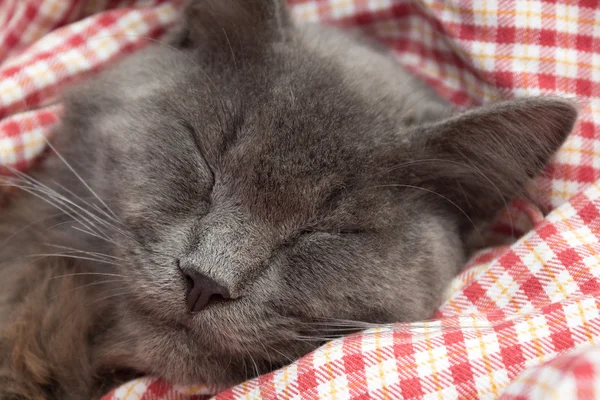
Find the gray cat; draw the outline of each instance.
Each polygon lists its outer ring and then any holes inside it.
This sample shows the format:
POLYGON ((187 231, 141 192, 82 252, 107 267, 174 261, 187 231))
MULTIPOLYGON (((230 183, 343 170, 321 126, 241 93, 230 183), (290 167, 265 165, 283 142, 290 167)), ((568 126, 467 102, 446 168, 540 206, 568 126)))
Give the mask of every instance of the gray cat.
POLYGON ((330 28, 294 25, 283 2, 272 0, 191 0, 169 45, 156 46, 138 54, 66 94, 64 119, 50 146, 52 155, 30 177, 20 174, 16 184, 23 190, 0 214, 0 399, 87 399, 101 394, 117 383, 142 374, 157 375, 178 383, 206 382, 225 387, 292 362, 330 338, 372 323, 424 320, 438 308, 447 284, 460 270, 478 233, 544 166, 571 131, 578 112, 569 101, 552 98, 529 98, 459 112, 406 72, 382 48, 330 28))

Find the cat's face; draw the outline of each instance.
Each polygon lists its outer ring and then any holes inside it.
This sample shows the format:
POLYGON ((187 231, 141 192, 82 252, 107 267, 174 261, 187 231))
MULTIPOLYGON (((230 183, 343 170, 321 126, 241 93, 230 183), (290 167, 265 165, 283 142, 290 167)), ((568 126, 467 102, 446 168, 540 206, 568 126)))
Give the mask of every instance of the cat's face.
POLYGON ((404 321, 428 318, 439 304, 446 285, 464 263, 464 240, 472 231, 472 224, 488 221, 547 161, 571 129, 576 113, 570 104, 556 100, 530 100, 495 106, 426 125, 406 126, 401 108, 354 86, 340 65, 310 49, 290 24, 285 9, 272 0, 230 1, 193 1, 187 13, 187 25, 175 42, 178 50, 163 46, 145 52, 71 94, 57 146, 117 217, 119 230, 107 229, 117 256, 127 260, 120 269, 132 294, 123 322, 140 338, 137 359, 145 372, 163 375, 172 380, 232 383, 289 362, 310 350, 337 325, 331 319, 382 322, 404 321), (201 307, 190 301, 191 270, 217 284, 220 292, 201 307))

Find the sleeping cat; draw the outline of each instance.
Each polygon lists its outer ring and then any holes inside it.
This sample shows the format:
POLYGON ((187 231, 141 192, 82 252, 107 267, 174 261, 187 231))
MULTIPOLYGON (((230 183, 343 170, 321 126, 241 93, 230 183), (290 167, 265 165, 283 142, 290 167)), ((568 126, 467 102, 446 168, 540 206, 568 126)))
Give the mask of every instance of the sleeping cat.
POLYGON ((331 338, 361 324, 424 320, 431 316, 442 300, 445 287, 459 271, 482 228, 541 170, 571 131, 578 112, 568 100, 533 97, 460 112, 402 69, 385 50, 364 40, 326 27, 294 25, 282 0, 192 0, 170 42, 141 52, 65 94, 65 115, 49 149, 51 154, 30 177, 20 173, 12 183, 23 190, 0 212, 0 399, 90 399, 121 381, 141 374, 156 375, 178 383, 206 382, 224 387, 288 364, 331 338))

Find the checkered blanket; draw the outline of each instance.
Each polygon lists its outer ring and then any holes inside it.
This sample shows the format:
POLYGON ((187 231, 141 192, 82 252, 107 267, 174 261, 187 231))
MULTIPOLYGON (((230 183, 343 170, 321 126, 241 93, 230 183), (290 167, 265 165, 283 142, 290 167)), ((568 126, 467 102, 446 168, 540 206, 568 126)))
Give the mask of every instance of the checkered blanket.
MULTIPOLYGON (((244 383, 217 395, 220 399, 331 398, 525 399, 555 396, 565 399, 600 399, 600 347, 600 295, 600 11, 595 0, 290 0, 294 15, 301 20, 319 21, 362 29, 397 51, 398 62, 428 81, 453 102, 469 106, 513 96, 555 94, 579 97, 583 110, 577 127, 547 170, 547 175, 537 180, 532 188, 540 200, 541 209, 518 199, 509 206, 520 239, 513 243, 485 250, 474 257, 465 271, 453 282, 446 300, 432 321, 385 326, 331 342, 286 368, 244 383)), ((0 5, 0 163, 25 170, 37 159, 61 112, 56 93, 65 85, 83 78, 161 36, 175 18, 180 2, 160 0, 1 0, 0 5)), ((196 399, 214 394, 214 387, 181 387, 148 377, 117 388, 104 400, 196 399)), ((504 239, 510 231, 506 218, 500 218, 493 231, 504 239)))

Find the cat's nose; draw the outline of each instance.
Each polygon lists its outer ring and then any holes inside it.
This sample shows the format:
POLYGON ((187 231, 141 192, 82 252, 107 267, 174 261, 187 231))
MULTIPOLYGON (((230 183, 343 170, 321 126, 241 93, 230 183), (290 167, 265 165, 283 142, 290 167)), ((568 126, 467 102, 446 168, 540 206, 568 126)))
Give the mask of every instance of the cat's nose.
POLYGON ((230 299, 229 291, 209 277, 198 272, 193 269, 183 268, 181 270, 188 286, 187 299, 187 307, 190 312, 198 312, 203 310, 212 302, 230 299))

